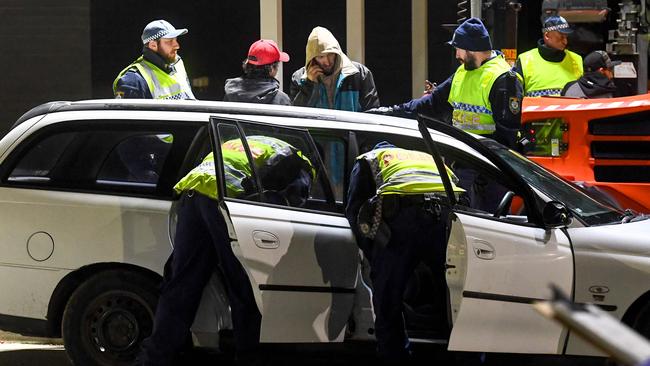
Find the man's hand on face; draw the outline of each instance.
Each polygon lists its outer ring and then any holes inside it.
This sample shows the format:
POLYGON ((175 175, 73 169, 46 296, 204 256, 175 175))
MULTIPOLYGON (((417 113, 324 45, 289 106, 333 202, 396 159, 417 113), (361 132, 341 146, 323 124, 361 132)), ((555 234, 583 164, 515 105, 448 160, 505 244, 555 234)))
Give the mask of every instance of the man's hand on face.
POLYGON ((319 82, 320 77, 325 73, 318 63, 314 60, 312 60, 309 65, 307 69, 307 78, 311 81, 315 83, 319 82))

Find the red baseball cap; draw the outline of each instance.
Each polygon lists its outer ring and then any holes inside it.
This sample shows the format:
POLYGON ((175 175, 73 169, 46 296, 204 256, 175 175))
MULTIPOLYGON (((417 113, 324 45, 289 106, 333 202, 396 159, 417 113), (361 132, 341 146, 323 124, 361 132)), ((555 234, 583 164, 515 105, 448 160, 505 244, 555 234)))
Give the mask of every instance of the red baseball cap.
POLYGON ((247 59, 249 64, 258 65, 265 65, 280 61, 285 62, 289 61, 290 57, 287 53, 281 51, 277 45, 273 40, 266 40, 262 39, 255 42, 250 46, 247 59))

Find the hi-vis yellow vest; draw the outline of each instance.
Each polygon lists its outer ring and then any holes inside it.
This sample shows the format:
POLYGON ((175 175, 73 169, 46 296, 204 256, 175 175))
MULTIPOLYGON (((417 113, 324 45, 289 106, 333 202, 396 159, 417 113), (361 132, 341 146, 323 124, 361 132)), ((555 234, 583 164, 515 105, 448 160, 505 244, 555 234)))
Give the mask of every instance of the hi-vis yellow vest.
POLYGON ((176 72, 171 75, 165 72, 152 63, 140 56, 139 58, 120 72, 114 81, 113 86, 113 92, 115 93, 119 79, 131 69, 136 68, 145 80, 154 99, 174 99, 178 100, 185 99, 196 99, 192 92, 191 88, 188 82, 188 77, 182 60, 180 58, 174 66, 176 72))
MULTIPOLYGON (((399 195, 420 194, 436 192, 444 192, 444 186, 432 156, 423 152, 398 148, 383 148, 372 150, 356 158, 363 159, 368 162, 375 180, 378 195, 398 194, 399 195)), ((456 186, 458 179, 448 167, 447 172, 452 183, 453 191, 462 193, 464 190, 456 186)))
POLYGON ((524 91, 526 97, 559 96, 566 83, 576 80, 582 76, 583 72, 583 62, 581 56, 568 50, 565 50, 565 58, 560 62, 550 62, 543 59, 537 48, 523 53, 519 57, 524 80, 524 91))
POLYGON ((479 134, 492 134, 496 129, 489 97, 491 89, 496 79, 503 74, 509 71, 511 67, 505 60, 501 54, 484 63, 476 70, 465 70, 463 64, 458 68, 453 78, 448 101, 453 107, 453 111, 452 122, 454 126, 467 132, 479 134))
MULTIPOLYGON (((233 139, 223 143, 221 150, 224 162, 226 197, 237 198, 244 194, 243 180, 252 176, 251 167, 246 154, 245 149, 240 139, 233 139)), ((298 155, 311 170, 312 179, 315 179, 315 173, 309 159, 291 145, 281 140, 272 137, 262 136, 248 136, 247 140, 255 165, 259 167, 266 162, 275 161, 278 156, 288 156, 294 154, 298 155)), ((174 190, 179 193, 186 191, 193 190, 213 199, 218 199, 216 173, 213 153, 209 153, 198 166, 193 169, 174 186, 174 190)))

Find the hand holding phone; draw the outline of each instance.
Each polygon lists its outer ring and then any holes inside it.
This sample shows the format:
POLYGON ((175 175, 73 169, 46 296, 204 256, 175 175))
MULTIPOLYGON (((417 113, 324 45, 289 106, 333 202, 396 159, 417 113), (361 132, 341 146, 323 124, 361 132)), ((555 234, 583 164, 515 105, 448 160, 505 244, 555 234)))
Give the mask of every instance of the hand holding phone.
POLYGON ((320 77, 324 74, 323 70, 318 63, 314 60, 311 60, 307 67, 307 78, 311 81, 316 83, 320 81, 320 77))

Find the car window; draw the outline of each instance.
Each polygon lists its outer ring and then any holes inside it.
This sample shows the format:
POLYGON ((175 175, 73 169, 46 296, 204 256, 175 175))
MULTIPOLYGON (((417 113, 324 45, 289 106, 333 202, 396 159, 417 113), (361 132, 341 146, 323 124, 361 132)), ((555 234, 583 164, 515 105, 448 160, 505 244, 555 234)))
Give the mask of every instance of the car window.
POLYGON ((453 172, 456 178, 455 184, 464 190, 458 196, 458 201, 455 209, 462 212, 475 214, 500 220, 521 223, 527 223, 526 210, 522 194, 515 183, 509 181, 500 170, 482 159, 478 158, 478 152, 472 151, 472 153, 444 144, 438 144, 439 151, 445 163, 453 172))
POLYGON ((145 197, 173 197, 172 189, 179 169, 188 147, 200 125, 180 124, 169 124, 165 127, 134 121, 94 121, 90 123, 81 122, 64 124, 58 129, 46 129, 36 134, 16 149, 7 159, 8 173, 4 180, 5 184, 43 189, 53 189, 116 194, 141 195, 145 197))
POLYGON ((142 187, 146 187, 155 188, 158 181, 164 164, 173 144, 173 134, 145 134, 129 136, 115 146, 115 147, 109 154, 103 165, 100 169, 97 178, 98 184, 111 185, 138 185, 142 187))
POLYGON ((74 132, 67 132, 49 136, 33 146, 33 148, 26 153, 13 170, 9 177, 9 181, 42 182, 48 182, 50 172, 60 158, 64 151, 75 137, 78 134, 74 132))
MULTIPOLYGON (((342 203, 347 189, 345 176, 346 168, 347 147, 344 139, 336 136, 329 136, 321 134, 312 134, 324 165, 328 173, 336 201, 342 203)), ((324 200, 326 197, 321 185, 316 185, 312 190, 312 196, 324 200)))
POLYGON ((340 211, 334 203, 334 199, 326 172, 321 164, 319 153, 307 131, 289 128, 241 122, 237 126, 231 122, 217 123, 222 160, 224 182, 226 186, 225 197, 285 206, 335 212, 340 211), (242 144, 242 137, 247 143, 242 144))
MULTIPOLYGON (((454 183, 465 191, 457 194, 458 205, 454 209, 477 215, 501 220, 512 221, 519 223, 527 221, 526 213, 522 196, 516 192, 515 185, 506 181, 497 168, 466 151, 444 144, 438 144, 439 151, 445 164, 454 174, 454 183), (514 195, 510 204, 506 206, 500 214, 496 212, 499 205, 504 197, 509 191, 513 191, 514 195)), ((358 132, 359 150, 363 153, 369 151, 379 142, 386 141, 401 148, 428 152, 422 138, 399 135, 392 135, 364 132, 358 132)))

